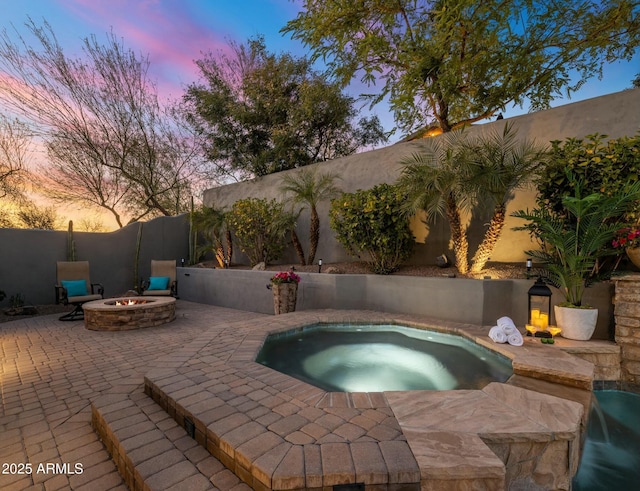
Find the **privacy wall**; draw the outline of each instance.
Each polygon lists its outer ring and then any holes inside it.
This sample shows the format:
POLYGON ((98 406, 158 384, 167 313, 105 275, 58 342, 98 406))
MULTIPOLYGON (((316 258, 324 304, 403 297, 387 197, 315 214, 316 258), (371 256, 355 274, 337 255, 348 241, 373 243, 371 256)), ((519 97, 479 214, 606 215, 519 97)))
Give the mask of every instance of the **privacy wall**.
MULTIPOLYGON (((76 260, 89 260, 92 282, 102 283, 105 289, 105 296, 115 296, 133 288, 140 278, 149 278, 151 259, 176 259, 178 267, 182 258, 188 259, 188 235, 189 227, 186 215, 174 217, 162 217, 143 223, 134 223, 114 232, 100 233, 74 232, 76 260), (142 235, 139 260, 138 278, 134 279, 134 266, 138 232, 142 224, 142 235)), ((0 229, 0 290, 4 290, 7 296, 0 305, 7 306, 9 297, 18 293, 24 296, 29 304, 53 304, 55 300, 56 261, 67 261, 67 232, 61 231, 10 229, 0 229)))
MULTIPOLYGON (((569 137, 582 137, 596 133, 605 134, 612 138, 635 135, 640 129, 640 89, 633 89, 548 110, 471 127, 467 130, 473 132, 501 131, 508 121, 516 127, 520 138, 528 138, 543 144, 569 137)), ((351 192, 361 189, 368 189, 379 183, 394 183, 402 171, 401 160, 420 150, 422 141, 395 144, 388 147, 313 165, 318 171, 334 173, 340 177, 339 184, 343 191, 351 192)), ((282 199, 281 182, 284 175, 299 171, 291 170, 248 181, 207 190, 204 194, 204 205, 229 208, 239 199, 250 197, 282 199)), ((443 253, 453 258, 449 245, 448 226, 442 221, 426 226, 418 220, 414 220, 414 233, 420 241, 411 262, 418 264, 433 264, 436 257, 443 253)), ((524 262, 525 256, 523 251, 532 247, 526 232, 512 232, 511 228, 522 223, 518 220, 509 217, 491 260, 502 262, 524 262)), ((316 258, 322 258, 325 263, 352 260, 337 242, 329 225, 328 215, 329 203, 322 203, 319 209, 321 220, 320 244, 316 258)), ((478 245, 489 217, 480 210, 476 210, 473 217, 469 217, 471 246, 478 245)), ((534 190, 518 191, 508 208, 508 213, 534 205, 534 190)), ((307 243, 309 218, 308 213, 303 213, 299 218, 297 231, 303 243, 307 243)), ((281 262, 285 264, 297 262, 291 247, 281 262)), ((248 265, 248 259, 238 252, 234 260, 248 265)))

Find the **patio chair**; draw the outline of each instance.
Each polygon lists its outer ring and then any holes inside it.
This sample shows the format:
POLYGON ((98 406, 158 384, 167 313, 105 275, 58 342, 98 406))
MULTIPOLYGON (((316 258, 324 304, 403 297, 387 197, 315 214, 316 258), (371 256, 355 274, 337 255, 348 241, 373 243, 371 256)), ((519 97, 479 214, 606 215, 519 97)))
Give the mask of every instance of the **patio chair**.
POLYGON ((59 261, 56 266, 57 270, 57 282, 55 286, 56 298, 56 304, 62 304, 66 305, 71 304, 75 307, 72 311, 60 317, 59 320, 63 321, 84 320, 84 315, 82 305, 87 302, 103 298, 104 289, 102 285, 98 283, 91 283, 89 269, 89 261, 75 261, 71 262, 59 261))
POLYGON ((178 298, 178 288, 176 266, 175 260, 151 260, 151 274, 149 280, 143 281, 141 287, 142 295, 163 296, 172 296, 178 298))

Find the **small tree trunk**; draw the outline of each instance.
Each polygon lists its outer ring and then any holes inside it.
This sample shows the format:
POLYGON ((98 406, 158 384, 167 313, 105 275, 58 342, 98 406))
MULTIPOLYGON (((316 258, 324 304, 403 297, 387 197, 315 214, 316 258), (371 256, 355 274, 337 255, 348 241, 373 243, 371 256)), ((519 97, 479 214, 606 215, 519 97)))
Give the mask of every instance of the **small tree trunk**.
POLYGON ((499 238, 504 225, 506 208, 504 204, 501 204, 496 206, 489 226, 484 235, 483 239, 476 252, 473 258, 471 270, 472 273, 478 273, 483 270, 492 253, 499 238))
POLYGON ((309 248, 309 254, 307 264, 313 265, 315 257, 319 241, 319 225, 320 223, 317 211, 315 207, 316 206, 312 206, 310 212, 310 220, 309 239, 310 243, 309 248))
POLYGON ((226 266, 224 267, 228 267, 232 264, 231 263, 233 252, 233 244, 232 235, 230 230, 226 230, 226 244, 227 248, 226 255, 226 266))
POLYGON ((449 196, 447 199, 447 210, 446 212, 450 226, 454 252, 456 259, 456 264, 458 271, 462 274, 468 273, 468 244, 466 236, 463 229, 460 215, 454 196, 449 196))
POLYGON ((291 228, 291 238, 294 249, 298 257, 300 263, 303 267, 305 264, 305 258, 303 249, 300 241, 294 228, 291 228))
POLYGON ((215 257, 219 267, 224 268, 225 266, 225 252, 224 248, 220 242, 216 247, 215 252, 215 257))

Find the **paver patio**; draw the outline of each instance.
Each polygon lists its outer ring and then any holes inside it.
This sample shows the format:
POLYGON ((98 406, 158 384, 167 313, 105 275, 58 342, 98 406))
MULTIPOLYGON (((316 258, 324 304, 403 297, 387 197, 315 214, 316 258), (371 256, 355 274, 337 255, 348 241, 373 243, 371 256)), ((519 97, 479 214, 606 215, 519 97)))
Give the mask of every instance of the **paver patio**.
MULTIPOLYGON (((115 466, 127 470, 135 463, 135 476, 127 473, 127 481, 137 488, 246 490, 250 489, 210 453, 237 471, 252 468, 255 476, 240 474, 246 482, 270 481, 259 471, 280 463, 289 470, 316 460, 306 453, 320 449, 306 444, 318 441, 336 450, 322 454, 322 467, 338 469, 343 461, 338 450, 343 450, 372 473, 366 480, 377 483, 378 463, 386 460, 387 468, 396 461, 386 457, 372 459, 373 442, 381 439, 390 443, 379 443, 383 454, 396 447, 409 448, 392 435, 367 435, 378 428, 366 424, 366 418, 351 414, 352 421, 336 428, 329 426, 322 408, 343 404, 330 398, 304 409, 301 400, 318 398, 317 389, 279 380, 283 397, 289 389, 297 391, 296 399, 273 408, 259 392, 264 383, 251 377, 236 380, 209 348, 235 353, 229 363, 245 368, 254 355, 260 339, 252 333, 280 324, 280 319, 269 316, 180 301, 175 322, 149 330, 118 332, 87 331, 81 323, 60 323, 54 315, 0 324, 2 409, 0 416, 0 456, 8 474, 0 474, 0 489, 88 489, 92 490, 127 489, 115 466), (203 417, 220 418, 230 428, 215 427, 217 434, 226 436, 217 443, 205 442, 200 420, 196 418, 196 437, 191 439, 173 418, 182 419, 168 402, 168 414, 142 393, 144 375, 163 372, 161 386, 196 414, 204 411, 203 417), (99 401, 100 415, 92 421, 102 434, 118 435, 100 442, 91 423, 91 402, 99 401), (197 384, 219 391, 220 404, 213 407, 197 384), (17 474, 20 469, 7 464, 33 464, 32 474, 17 474), (247 415, 235 411, 245 406, 254 423, 234 420, 247 415), (287 443, 278 447, 268 438, 284 434, 287 443), (276 450, 282 446, 286 454, 278 456, 276 450), (353 444, 341 447, 338 440, 353 444), (335 441, 326 440, 333 431, 335 441), (296 419, 305 420, 302 429, 296 419), (82 473, 77 472, 76 464, 81 464, 82 473), (264 453, 261 447, 275 449, 264 453), (323 461, 331 456, 336 462, 323 461)), ((398 422, 412 435, 409 443, 416 458, 433 467, 428 447, 444 435, 435 428, 420 430, 411 419, 416 401, 413 395, 408 400, 398 399, 398 422)), ((518 350, 518 365, 528 366, 551 353, 540 351, 540 344, 518 350)), ((287 473, 279 478, 277 468, 272 478, 282 483, 300 478, 287 473)), ((574 375, 584 370, 583 363, 562 355, 573 366, 574 375)), ((349 412, 366 402, 353 393, 349 412)), ((555 378, 564 378, 555 358, 544 365, 554 364, 555 378)), ((494 472, 505 472, 493 455, 494 472)), ((394 418, 389 428, 399 431, 394 418)), ((367 408, 369 417, 376 412, 367 408)), ((290 317, 287 322, 299 322, 290 317)))
MULTIPOLYGON (((0 409, 0 464, 33 464, 32 474, 0 474, 0 487, 3 491, 24 490, 42 490, 51 491, 69 489, 98 491, 127 489, 112 460, 91 425, 91 400, 104 393, 141 391, 144 373, 154 368, 164 368, 163 357, 176 351, 207 329, 216 327, 262 315, 180 301, 176 321, 150 330, 119 332, 98 332, 85 330, 82 322, 60 322, 57 315, 37 317, 0 324, 0 386, 2 401, 0 409), (47 464, 70 464, 72 472, 76 463, 82 464, 82 474, 58 473, 54 467, 47 470, 47 464)), ((213 482, 220 489, 232 489, 238 485, 246 489, 236 476, 211 457, 203 455, 199 459, 207 466, 213 482)))

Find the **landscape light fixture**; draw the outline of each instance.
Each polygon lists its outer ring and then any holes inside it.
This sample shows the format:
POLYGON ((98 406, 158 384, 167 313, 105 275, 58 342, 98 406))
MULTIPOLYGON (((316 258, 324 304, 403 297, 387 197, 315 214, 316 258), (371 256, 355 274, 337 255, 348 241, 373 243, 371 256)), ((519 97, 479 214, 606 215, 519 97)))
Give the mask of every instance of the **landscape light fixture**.
POLYGON ((319 259, 318 262, 318 273, 321 273, 322 263, 322 259, 319 259))

